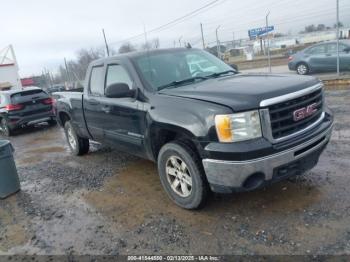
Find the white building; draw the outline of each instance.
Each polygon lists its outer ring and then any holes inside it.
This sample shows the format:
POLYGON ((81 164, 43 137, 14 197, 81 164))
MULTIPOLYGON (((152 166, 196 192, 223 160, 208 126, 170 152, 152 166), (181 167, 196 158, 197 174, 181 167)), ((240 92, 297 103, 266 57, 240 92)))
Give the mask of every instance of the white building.
POLYGON ((1 50, 0 51, 0 90, 3 89, 18 89, 22 88, 21 81, 19 75, 19 70, 15 54, 12 46, 11 45, 1 50))

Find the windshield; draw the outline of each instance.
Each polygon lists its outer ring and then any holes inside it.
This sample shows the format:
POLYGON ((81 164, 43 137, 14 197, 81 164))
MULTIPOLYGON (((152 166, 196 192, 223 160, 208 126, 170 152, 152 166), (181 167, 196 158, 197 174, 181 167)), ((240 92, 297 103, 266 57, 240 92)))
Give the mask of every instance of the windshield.
MULTIPOLYGON (((205 80, 205 77, 211 76, 218 73, 230 71, 232 70, 232 68, 216 57, 206 52, 199 50, 185 50, 181 51, 178 51, 145 55, 135 59, 136 64, 144 80, 155 90, 159 90, 159 87, 165 86, 177 82, 193 78, 205 80)), ((186 80, 183 84, 189 84, 186 80)))

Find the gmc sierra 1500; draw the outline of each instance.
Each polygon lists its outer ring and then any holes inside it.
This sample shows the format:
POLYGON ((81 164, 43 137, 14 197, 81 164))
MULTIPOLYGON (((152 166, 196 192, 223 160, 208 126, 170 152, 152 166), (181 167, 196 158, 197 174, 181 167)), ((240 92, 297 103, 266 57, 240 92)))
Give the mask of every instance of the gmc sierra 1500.
POLYGON ((184 208, 191 209, 201 207, 210 191, 225 193, 253 190, 291 176, 301 174, 316 165, 320 155, 329 141, 333 125, 333 117, 325 103, 322 83, 314 77, 310 77, 264 74, 241 74, 207 52, 195 49, 168 49, 126 54, 94 61, 88 68, 84 92, 67 92, 55 93, 58 122, 64 127, 69 145, 74 154, 83 155, 89 151, 89 139, 112 145, 120 149, 157 162, 161 182, 168 195, 175 203, 184 208), (192 66, 199 63, 206 66, 192 66))

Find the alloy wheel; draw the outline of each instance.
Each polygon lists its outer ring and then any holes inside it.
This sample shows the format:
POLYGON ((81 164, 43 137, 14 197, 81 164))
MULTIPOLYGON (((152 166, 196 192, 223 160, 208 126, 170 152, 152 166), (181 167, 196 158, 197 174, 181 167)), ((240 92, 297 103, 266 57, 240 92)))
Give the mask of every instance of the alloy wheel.
POLYGON ((188 168, 185 162, 180 158, 176 156, 170 156, 166 163, 166 173, 167 179, 172 190, 178 195, 184 198, 185 198, 191 195, 192 189, 192 178, 188 168))
POLYGON ((70 126, 67 130, 68 141, 70 145, 73 148, 71 149, 76 149, 77 143, 77 142, 74 135, 73 131, 71 127, 70 126))
POLYGON ((300 64, 297 69, 298 73, 301 75, 305 75, 307 73, 307 69, 306 65, 302 64, 300 64))

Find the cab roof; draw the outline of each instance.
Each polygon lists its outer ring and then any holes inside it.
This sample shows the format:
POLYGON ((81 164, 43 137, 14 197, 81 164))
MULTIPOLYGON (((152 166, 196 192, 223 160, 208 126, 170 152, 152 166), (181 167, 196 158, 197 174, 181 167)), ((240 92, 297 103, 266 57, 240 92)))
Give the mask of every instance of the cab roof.
POLYGON ((96 60, 92 63, 100 63, 117 59, 123 60, 126 59, 133 59, 141 57, 148 55, 162 54, 167 53, 174 53, 186 51, 197 51, 202 49, 190 48, 168 48, 166 49, 154 49, 147 51, 148 50, 142 51, 136 51, 109 57, 96 60))

